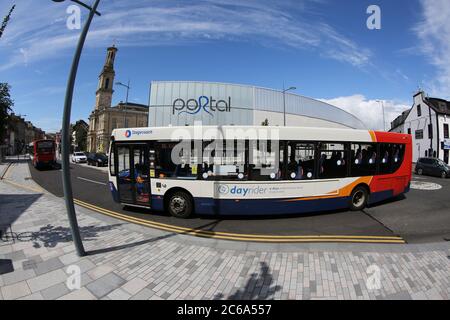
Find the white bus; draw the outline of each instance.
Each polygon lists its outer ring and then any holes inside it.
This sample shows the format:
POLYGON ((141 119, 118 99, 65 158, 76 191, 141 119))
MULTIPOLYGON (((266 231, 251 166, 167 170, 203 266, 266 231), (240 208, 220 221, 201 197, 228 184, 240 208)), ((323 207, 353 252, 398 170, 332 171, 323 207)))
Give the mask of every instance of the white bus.
POLYGON ((361 210, 368 204, 381 201, 408 192, 411 179, 411 135, 362 130, 294 127, 187 126, 123 129, 114 129, 111 138, 109 161, 109 184, 114 200, 124 205, 147 208, 157 211, 167 211, 175 217, 186 218, 193 214, 224 215, 263 215, 292 214, 348 208, 352 210, 361 210))

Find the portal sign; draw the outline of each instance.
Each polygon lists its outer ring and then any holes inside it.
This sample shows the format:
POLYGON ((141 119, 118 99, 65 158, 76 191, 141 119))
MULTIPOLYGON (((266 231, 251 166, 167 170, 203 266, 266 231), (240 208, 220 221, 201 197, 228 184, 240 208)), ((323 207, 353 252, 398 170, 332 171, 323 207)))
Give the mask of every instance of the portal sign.
POLYGON ((172 109, 173 115, 178 111, 178 115, 186 113, 193 115, 203 111, 210 115, 210 116, 214 117, 214 113, 219 112, 231 112, 231 97, 228 97, 228 100, 217 100, 212 97, 201 96, 197 99, 190 99, 186 101, 180 98, 174 100, 172 109))

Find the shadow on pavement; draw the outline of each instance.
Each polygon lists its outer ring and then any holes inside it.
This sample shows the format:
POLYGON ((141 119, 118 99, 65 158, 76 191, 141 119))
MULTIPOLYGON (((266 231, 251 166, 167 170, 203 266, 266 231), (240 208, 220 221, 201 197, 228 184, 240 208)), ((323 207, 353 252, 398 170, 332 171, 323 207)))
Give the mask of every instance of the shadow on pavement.
MULTIPOLYGON (((72 241, 71 229, 66 227, 56 227, 52 225, 48 224, 47 226, 41 227, 39 231, 31 233, 31 238, 33 242, 33 248, 39 248, 43 247, 50 248, 55 247, 59 243, 64 243, 72 241)), ((83 241, 93 241, 97 239, 99 232, 104 232, 109 231, 118 227, 123 224, 113 224, 115 225, 101 226, 92 226, 80 227, 80 231, 81 235, 83 241)))
MULTIPOLYGON (((175 236, 179 235, 188 234, 188 231, 185 232, 175 233, 171 233, 153 238, 148 239, 132 243, 117 246, 108 248, 99 249, 88 251, 88 255, 93 255, 106 253, 120 250, 127 249, 135 247, 149 243, 155 242, 175 236)), ((214 221, 216 222, 209 223, 200 227, 199 229, 204 230, 208 230, 209 231, 214 228, 216 224, 220 222, 221 221, 214 221)), ((189 231, 194 231, 194 229, 190 230, 189 231)), ((212 234, 214 234, 213 231, 212 234)))
POLYGON ((7 232, 6 227, 10 227, 28 208, 42 196, 41 194, 0 194, 0 232, 7 232))
POLYGON ((228 300, 269 300, 274 298, 274 294, 282 289, 282 287, 278 285, 274 286, 272 285, 274 281, 273 276, 270 272, 269 266, 264 262, 260 262, 260 274, 253 273, 248 280, 244 288, 238 290, 226 298, 224 296, 221 292, 214 297, 215 300, 227 299, 228 300))
POLYGON ((13 265, 12 260, 8 259, 0 259, 0 275, 1 275, 13 272, 14 270, 14 269, 13 265))

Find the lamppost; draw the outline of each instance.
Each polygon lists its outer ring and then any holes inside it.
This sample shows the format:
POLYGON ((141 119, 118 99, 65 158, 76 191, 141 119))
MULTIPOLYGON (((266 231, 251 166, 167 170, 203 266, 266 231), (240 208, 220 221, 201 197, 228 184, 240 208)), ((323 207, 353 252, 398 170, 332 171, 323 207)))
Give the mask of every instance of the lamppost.
MULTIPOLYGON (((73 196, 70 173, 70 165, 69 161, 70 143, 69 131, 72 104, 73 94, 77 71, 82 51, 90 25, 95 14, 100 15, 100 14, 97 10, 100 0, 95 0, 94 5, 91 7, 77 0, 70 0, 88 9, 90 12, 87 20, 80 35, 76 50, 74 56, 68 79, 65 98, 62 125, 61 149, 62 171, 63 188, 67 212, 71 230, 72 236, 77 253, 80 257, 86 255, 83 245, 79 229, 73 200, 73 196)), ((65 0, 51 0, 55 2, 62 2, 65 0)))
POLYGON ((284 124, 285 128, 286 126, 286 106, 285 97, 285 93, 292 90, 296 90, 298 88, 294 87, 289 87, 288 89, 284 89, 284 85, 283 87, 283 91, 282 89, 283 97, 283 108, 284 124))
POLYGON ((385 106, 384 101, 380 100, 376 100, 377 102, 381 104, 382 108, 383 118, 383 130, 386 131, 386 127, 385 114, 385 106))
POLYGON ((127 111, 128 98, 130 87, 130 80, 128 80, 128 84, 126 85, 121 82, 116 82, 116 85, 122 86, 126 88, 126 100, 124 112, 124 127, 127 127, 126 121, 127 111))

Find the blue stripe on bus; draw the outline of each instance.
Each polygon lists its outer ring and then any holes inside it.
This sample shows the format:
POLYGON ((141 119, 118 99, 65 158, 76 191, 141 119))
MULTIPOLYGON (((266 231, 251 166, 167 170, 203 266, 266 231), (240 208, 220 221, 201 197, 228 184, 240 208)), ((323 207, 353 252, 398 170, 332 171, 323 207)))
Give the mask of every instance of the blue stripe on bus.
MULTIPOLYGON (((286 202, 285 199, 262 199, 240 200, 226 199, 194 198, 196 213, 200 215, 266 215, 289 214, 296 214, 345 209, 349 207, 350 197, 338 197, 334 198, 286 202)), ((367 204, 371 205, 388 199, 393 198, 393 190, 371 193, 367 204)), ((152 195, 151 209, 157 211, 164 211, 164 204, 163 197, 152 195)), ((110 186, 114 201, 119 202, 119 195, 112 182, 110 186)), ((408 185, 403 192, 406 193, 410 190, 408 185)))

